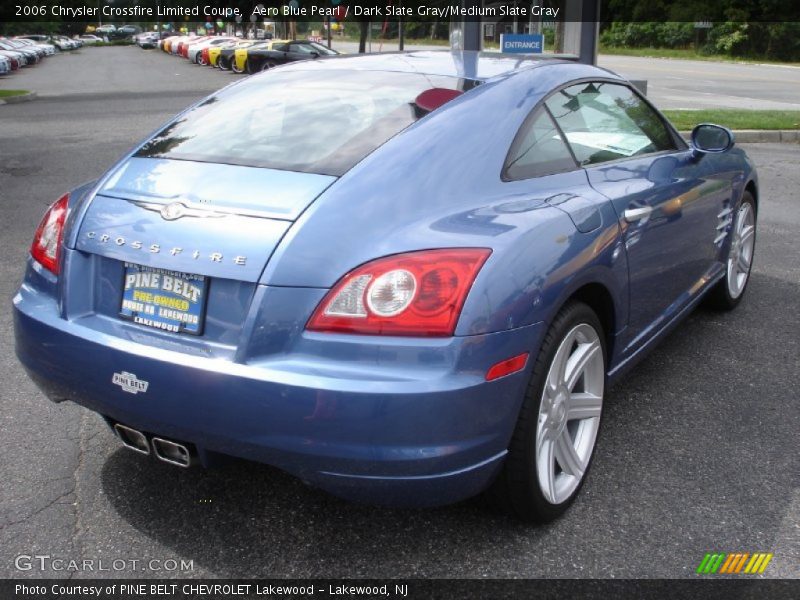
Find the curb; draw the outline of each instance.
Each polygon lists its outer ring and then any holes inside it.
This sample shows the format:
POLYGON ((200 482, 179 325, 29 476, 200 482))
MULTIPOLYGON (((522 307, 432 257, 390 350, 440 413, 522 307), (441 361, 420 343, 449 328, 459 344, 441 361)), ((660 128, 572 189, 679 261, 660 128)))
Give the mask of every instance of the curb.
MULTIPOLYGON (((800 130, 733 130, 736 143, 800 143, 800 130)), ((690 139, 691 131, 679 131, 683 138, 690 139)))
POLYGON ((37 92, 30 92, 22 95, 15 96, 11 96, 0 99, 0 105, 9 104, 15 104, 27 102, 31 101, 37 98, 37 92))

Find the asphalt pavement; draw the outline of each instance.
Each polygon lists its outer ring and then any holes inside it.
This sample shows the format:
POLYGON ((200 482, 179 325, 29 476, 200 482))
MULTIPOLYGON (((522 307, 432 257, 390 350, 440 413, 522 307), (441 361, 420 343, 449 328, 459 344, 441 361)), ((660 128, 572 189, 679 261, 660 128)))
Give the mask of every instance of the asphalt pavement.
MULTIPOLYGON (((756 64, 732 61, 726 62, 655 58, 601 54, 598 58, 598 66, 609 69, 629 79, 647 81, 647 95, 660 109, 711 109, 716 108, 772 110, 800 110, 800 99, 797 92, 800 87, 800 65, 756 64)), ((333 48, 348 53, 358 53, 358 43, 334 41, 333 48)), ((373 52, 398 50, 397 44, 374 41, 370 47, 373 52)), ((440 45, 410 44, 405 46, 405 50, 443 49, 440 45)))
POLYGON ((121 447, 97 415, 73 404, 51 405, 28 379, 14 357, 10 300, 19 283, 32 234, 46 206, 72 187, 98 176, 123 152, 193 100, 236 79, 234 75, 196 66, 155 51, 108 47, 52 58, 28 73, 15 74, 15 86, 24 88, 27 75, 47 82, 38 101, 0 107, 0 482, 0 577, 531 577, 691 577, 706 551, 775 553, 766 577, 800 577, 800 465, 798 460, 800 321, 796 308, 800 287, 800 145, 766 144, 744 146, 759 167, 761 190, 757 251, 751 285, 736 312, 724 314, 699 309, 609 394, 595 463, 580 497, 564 518, 546 527, 522 524, 474 501, 434 510, 389 510, 349 504, 312 489, 270 467, 239 461, 217 470, 184 470, 153 462, 121 447), (19 555, 93 561, 94 571, 41 570, 19 555))
MULTIPOLYGON (((800 66, 735 62, 719 62, 610 55, 600 55, 597 64, 630 79, 647 81, 649 98, 661 109, 710 109, 717 108, 773 110, 800 110, 800 100, 796 91, 800 88, 800 66)), ((139 67, 133 71, 117 67, 117 48, 85 48, 77 52, 60 55, 58 59, 68 75, 54 80, 42 70, 29 69, 24 72, 25 78, 15 76, 0 78, 0 90, 22 87, 36 91, 41 95, 96 93, 95 86, 101 81, 110 92, 138 93, 152 88, 151 72, 160 71, 157 53, 142 57, 139 67)), ((217 89, 219 78, 209 71, 199 75, 194 71, 183 72, 180 68, 167 73, 158 73, 158 91, 180 94, 186 89, 217 89)), ((333 47, 341 52, 358 53, 358 43, 334 40, 333 47)), ((373 52, 398 50, 397 44, 376 42, 369 46, 373 52)), ((442 49, 442 45, 408 44, 406 50, 442 49)))
POLYGON ((648 80, 647 95, 660 109, 715 109, 800 110, 800 99, 796 91, 800 88, 800 66, 787 65, 649 58, 611 55, 599 55, 598 65, 611 70, 629 79, 648 80))

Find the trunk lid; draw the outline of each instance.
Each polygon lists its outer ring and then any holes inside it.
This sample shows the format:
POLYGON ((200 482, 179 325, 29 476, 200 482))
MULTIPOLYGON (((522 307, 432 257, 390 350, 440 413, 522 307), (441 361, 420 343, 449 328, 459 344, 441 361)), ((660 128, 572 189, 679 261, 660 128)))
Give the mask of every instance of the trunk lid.
POLYGON ((106 181, 93 199, 80 225, 76 247, 80 251, 150 267, 248 282, 256 282, 275 248, 292 223, 336 178, 330 176, 224 164, 150 158, 131 158, 106 181))

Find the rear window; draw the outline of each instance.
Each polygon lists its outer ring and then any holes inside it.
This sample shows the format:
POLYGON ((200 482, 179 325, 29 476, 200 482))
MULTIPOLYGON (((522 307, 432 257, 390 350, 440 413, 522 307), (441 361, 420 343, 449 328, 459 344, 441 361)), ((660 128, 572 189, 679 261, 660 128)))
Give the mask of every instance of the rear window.
POLYGON ((282 71, 277 70, 235 85, 208 99, 160 131, 136 153, 141 157, 156 157, 242 165, 333 175, 341 175, 383 143, 425 114, 413 102, 420 93, 433 88, 466 89, 474 85, 472 81, 449 77, 407 73, 337 70, 282 71))

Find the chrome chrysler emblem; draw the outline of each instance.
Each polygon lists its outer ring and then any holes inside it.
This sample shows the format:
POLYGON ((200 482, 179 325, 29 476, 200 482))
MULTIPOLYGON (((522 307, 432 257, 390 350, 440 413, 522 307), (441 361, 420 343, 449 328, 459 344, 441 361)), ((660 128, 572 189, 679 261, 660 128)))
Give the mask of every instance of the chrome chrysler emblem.
POLYGON ((166 220, 175 220, 184 216, 186 207, 179 202, 173 202, 162 207, 159 212, 162 217, 166 220))
POLYGON ((159 213, 163 219, 171 221, 179 219, 183 217, 208 218, 217 218, 226 216, 226 212, 212 209, 196 205, 192 203, 186 203, 178 201, 167 204, 137 201, 132 202, 141 208, 159 213))

